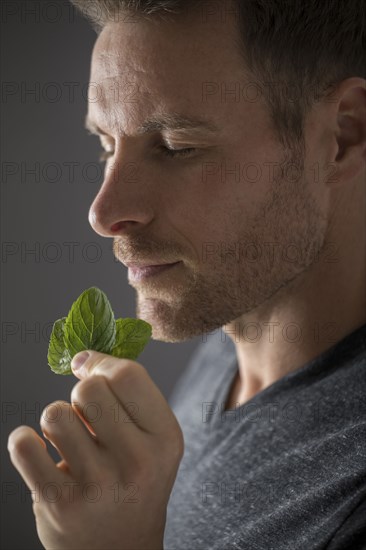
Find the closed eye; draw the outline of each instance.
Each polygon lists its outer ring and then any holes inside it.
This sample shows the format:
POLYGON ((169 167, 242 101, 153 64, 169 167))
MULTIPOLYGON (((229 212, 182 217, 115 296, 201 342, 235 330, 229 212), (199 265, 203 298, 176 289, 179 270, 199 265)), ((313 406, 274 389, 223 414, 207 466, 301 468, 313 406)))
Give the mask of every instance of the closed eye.
MULTIPOLYGON (((184 157, 189 155, 195 152, 198 149, 193 147, 179 149, 175 149, 169 148, 165 146, 162 146, 158 148, 162 153, 164 155, 170 158, 184 157)), ((102 150, 99 157, 99 162, 105 162, 114 155, 114 151, 110 151, 102 150)))
POLYGON ((178 157, 182 157, 187 156, 191 154, 197 150, 198 149, 193 147, 178 149, 173 149, 165 146, 161 146, 160 149, 162 151, 163 155, 165 155, 171 158, 178 157))
POLYGON ((115 154, 113 153, 115 152, 111 151, 102 150, 100 153, 99 158, 99 162, 101 162, 101 163, 105 162, 115 154))

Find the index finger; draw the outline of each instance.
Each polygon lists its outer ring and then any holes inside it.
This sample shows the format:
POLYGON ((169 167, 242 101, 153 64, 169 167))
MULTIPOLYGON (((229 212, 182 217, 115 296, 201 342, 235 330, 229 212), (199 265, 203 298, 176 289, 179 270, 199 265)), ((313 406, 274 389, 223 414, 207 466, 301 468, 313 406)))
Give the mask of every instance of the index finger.
POLYGON ((144 431, 154 434, 161 434, 172 428, 176 428, 178 423, 168 403, 143 366, 135 361, 116 358, 110 355, 100 353, 93 350, 89 352, 89 356, 83 366, 87 377, 95 375, 103 375, 106 379, 108 385, 118 401, 126 412, 133 415, 132 420, 144 431))

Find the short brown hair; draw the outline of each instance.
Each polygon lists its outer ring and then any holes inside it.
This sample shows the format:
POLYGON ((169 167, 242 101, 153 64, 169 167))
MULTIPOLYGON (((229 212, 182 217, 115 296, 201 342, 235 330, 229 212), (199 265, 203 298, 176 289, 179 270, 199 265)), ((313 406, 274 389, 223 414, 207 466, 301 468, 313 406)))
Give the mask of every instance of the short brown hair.
POLYGON ((228 2, 237 14, 238 34, 235 38, 245 62, 247 71, 259 85, 268 106, 274 129, 283 145, 293 148, 295 144, 303 146, 304 118, 315 101, 328 96, 336 84, 347 78, 357 76, 366 79, 366 0, 198 0, 194 2, 190 0, 70 0, 90 21, 97 33, 119 14, 128 12, 142 17, 155 17, 175 16, 188 9, 206 10, 206 17, 212 7, 227 8, 228 2), (295 91, 295 97, 290 95, 295 91))

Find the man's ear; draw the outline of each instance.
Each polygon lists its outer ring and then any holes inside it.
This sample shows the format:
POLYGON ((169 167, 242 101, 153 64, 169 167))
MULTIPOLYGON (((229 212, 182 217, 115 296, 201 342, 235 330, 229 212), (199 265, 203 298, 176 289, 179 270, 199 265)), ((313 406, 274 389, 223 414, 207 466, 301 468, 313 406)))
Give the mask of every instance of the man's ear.
POLYGON ((335 167, 336 178, 328 185, 336 186, 348 181, 352 180, 363 173, 366 177, 365 167, 366 169, 366 80, 358 77, 353 77, 343 81, 338 85, 332 98, 332 102, 334 102, 335 128, 334 134, 337 144, 337 151, 332 163, 335 167))

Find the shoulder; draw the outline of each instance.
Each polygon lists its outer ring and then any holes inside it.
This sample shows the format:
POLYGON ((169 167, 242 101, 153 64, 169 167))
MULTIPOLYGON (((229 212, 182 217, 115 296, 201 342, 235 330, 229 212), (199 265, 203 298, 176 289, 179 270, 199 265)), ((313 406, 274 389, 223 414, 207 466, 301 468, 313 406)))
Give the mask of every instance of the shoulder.
POLYGON ((366 550, 366 496, 359 502, 358 502, 351 512, 334 534, 329 544, 327 545, 326 550, 343 550, 347 548, 352 548, 352 550, 366 550))

